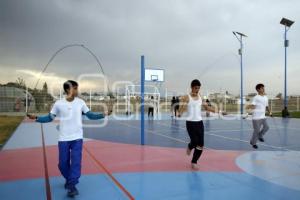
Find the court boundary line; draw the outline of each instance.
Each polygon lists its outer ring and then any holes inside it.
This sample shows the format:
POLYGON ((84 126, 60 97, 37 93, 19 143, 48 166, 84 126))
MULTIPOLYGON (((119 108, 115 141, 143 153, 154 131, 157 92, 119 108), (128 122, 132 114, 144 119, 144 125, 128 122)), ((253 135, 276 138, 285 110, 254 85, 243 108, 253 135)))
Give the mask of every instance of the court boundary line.
MULTIPOLYGON (((226 174, 227 173, 215 171, 214 173, 215 173, 220 176, 223 177, 230 179, 238 183, 245 184, 245 182, 241 180, 236 179, 236 178, 226 174)), ((178 138, 171 137, 170 135, 170 137, 163 134, 157 134, 152 132, 154 131, 147 129, 145 130, 148 131, 153 134, 159 135, 163 137, 168 137, 166 138, 172 139, 176 141, 177 139, 178 138)), ((140 129, 140 128, 133 126, 131 126, 125 123, 123 123, 117 122, 125 126, 134 128, 136 129, 140 129)), ((211 148, 205 147, 203 148, 214 151, 218 151, 219 153, 221 152, 225 150, 219 150, 211 148)), ((183 140, 180 142, 189 143, 183 140)), ((235 164, 236 166, 240 168, 236 163, 235 164)), ((198 172, 202 172, 199 170, 195 171, 198 172)))
MULTIPOLYGON (((179 142, 187 144, 189 144, 189 142, 181 139, 170 136, 168 136, 164 134, 157 133, 151 130, 147 129, 146 130, 146 131, 152 133, 150 134, 157 135, 163 137, 179 142)), ((133 128, 140 130, 140 128, 123 123, 119 122, 118 123, 128 127, 133 128)), ((219 149, 215 149, 207 147, 204 146, 204 149, 212 150, 216 151, 219 149)))
POLYGON ((43 127, 43 125, 41 122, 41 133, 42 141, 43 157, 44 168, 45 184, 46 194, 47 200, 52 200, 51 189, 49 178, 48 167, 47 161, 47 157, 45 143, 45 139, 43 127))
MULTIPOLYGON (((220 135, 212 133, 209 132, 211 131, 206 131, 205 134, 210 135, 217 137, 219 137, 230 140, 243 142, 245 143, 249 143, 249 141, 243 140, 237 138, 233 138, 220 135)), ((277 149, 288 151, 292 151, 291 150, 284 147, 280 147, 272 145, 269 145, 267 144, 262 143, 259 145, 272 148, 277 149)), ((172 123, 170 126, 164 123, 157 123, 159 124, 170 127, 171 125, 172 127, 172 123)), ((177 127, 183 130, 185 130, 182 126, 178 125, 177 127)), ((225 131, 229 131, 231 130, 227 130, 225 131)), ((276 127, 275 129, 277 130, 276 127)))
MULTIPOLYGON (((145 130, 152 134, 161 136, 169 139, 188 144, 189 142, 187 141, 163 134, 158 133, 156 133, 160 131, 157 131, 155 132, 151 130, 147 129, 145 130)), ((243 142, 245 143, 249 143, 248 141, 239 139, 238 138, 234 138, 223 136, 217 134, 209 133, 209 131, 208 130, 205 134, 230 140, 243 142)), ((265 144, 261 143, 262 146, 269 147, 275 149, 283 150, 287 151, 291 151, 291 150, 284 147, 280 147, 272 145, 265 144)), ((129 125, 125 123, 117 122, 120 124, 124 125, 128 127, 134 128, 139 130, 141 129, 137 127, 132 125, 129 125)), ((164 123, 162 123, 156 122, 159 124, 168 127, 175 127, 171 124, 170 126, 164 123)), ((181 128, 179 129, 185 130, 183 127, 178 125, 176 128, 181 128)), ((205 147, 203 148, 214 150, 218 150, 212 148, 205 147)))
POLYGON ((129 192, 112 174, 100 161, 96 159, 96 158, 85 145, 83 147, 88 154, 96 164, 97 166, 103 170, 106 174, 107 175, 110 177, 113 182, 128 198, 128 199, 132 200, 136 200, 135 199, 129 192))
MULTIPOLYGON (((184 143, 188 144, 188 141, 187 141, 177 138, 170 136, 165 135, 163 134, 157 133, 152 130, 146 129, 146 131, 151 133, 152 134, 161 136, 175 141, 184 143)), ((140 130, 140 128, 133 125, 130 125, 125 123, 117 122, 120 124, 124 126, 125 126, 136 129, 140 130)))

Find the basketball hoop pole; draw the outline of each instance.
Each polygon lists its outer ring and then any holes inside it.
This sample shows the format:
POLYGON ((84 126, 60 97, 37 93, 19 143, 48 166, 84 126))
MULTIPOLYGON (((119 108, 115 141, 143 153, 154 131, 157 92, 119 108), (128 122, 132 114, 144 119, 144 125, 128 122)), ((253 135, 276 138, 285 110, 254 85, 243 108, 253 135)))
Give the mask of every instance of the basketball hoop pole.
POLYGON ((144 92, 145 76, 145 72, 144 59, 144 55, 142 55, 141 58, 141 126, 140 124, 141 128, 141 145, 144 145, 144 92))

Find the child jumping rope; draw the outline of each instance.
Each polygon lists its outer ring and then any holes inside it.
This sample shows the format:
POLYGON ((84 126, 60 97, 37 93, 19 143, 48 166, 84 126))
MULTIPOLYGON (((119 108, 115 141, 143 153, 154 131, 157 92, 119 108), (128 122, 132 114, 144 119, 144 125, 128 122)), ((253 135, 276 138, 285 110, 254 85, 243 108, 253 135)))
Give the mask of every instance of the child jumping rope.
POLYGON ((180 117, 185 110, 187 110, 186 127, 190 138, 190 142, 187 148, 187 155, 189 156, 194 148, 194 151, 191 163, 191 167, 196 170, 198 169, 197 165, 197 161, 198 161, 203 151, 204 145, 204 127, 201 114, 201 107, 203 106, 206 111, 217 112, 217 111, 214 107, 210 106, 205 102, 203 102, 201 97, 199 93, 201 85, 199 80, 196 79, 191 82, 191 90, 190 94, 182 97, 182 102, 180 102, 179 114, 178 117, 180 117))
POLYGON ((110 113, 106 112, 105 114, 99 113, 95 113, 91 112, 83 100, 77 97, 78 95, 78 83, 69 79, 68 81, 63 84, 63 88, 67 95, 66 98, 56 101, 48 115, 42 116, 28 115, 29 118, 37 122, 41 123, 45 123, 53 121, 55 117, 59 117, 60 121, 59 138, 58 146, 59 150, 59 162, 58 167, 62 175, 66 181, 64 186, 67 191, 67 196, 72 197, 79 194, 77 189, 75 186, 79 183, 79 179, 81 175, 81 169, 82 151, 83 139, 82 116, 84 114, 90 119, 95 120, 103 118, 110 113))
POLYGON ((250 109, 254 110, 253 111, 252 116, 252 122, 254 130, 253 133, 250 143, 254 149, 258 148, 257 144, 257 140, 264 142, 264 138, 263 137, 265 134, 269 129, 269 127, 267 123, 266 114, 265 116, 266 111, 266 109, 271 117, 273 115, 272 114, 268 106, 268 99, 265 93, 264 85, 262 84, 257 84, 256 86, 256 90, 258 93, 253 99, 252 103, 245 108, 250 109))

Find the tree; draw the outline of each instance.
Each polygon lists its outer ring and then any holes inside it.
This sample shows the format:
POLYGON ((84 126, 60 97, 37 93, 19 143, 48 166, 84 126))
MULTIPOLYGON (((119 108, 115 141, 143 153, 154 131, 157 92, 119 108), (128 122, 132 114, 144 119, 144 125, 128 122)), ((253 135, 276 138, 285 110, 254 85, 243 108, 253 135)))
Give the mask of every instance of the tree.
POLYGON ((22 89, 26 89, 26 85, 24 79, 19 77, 15 82, 9 82, 6 84, 4 85, 8 87, 13 87, 22 89))
POLYGON ((26 89, 24 88, 26 88, 26 84, 24 79, 20 77, 18 77, 16 81, 16 83, 17 87, 22 88, 26 89))
POLYGON ((43 85, 42 90, 43 93, 47 94, 48 92, 48 87, 46 81, 43 85))

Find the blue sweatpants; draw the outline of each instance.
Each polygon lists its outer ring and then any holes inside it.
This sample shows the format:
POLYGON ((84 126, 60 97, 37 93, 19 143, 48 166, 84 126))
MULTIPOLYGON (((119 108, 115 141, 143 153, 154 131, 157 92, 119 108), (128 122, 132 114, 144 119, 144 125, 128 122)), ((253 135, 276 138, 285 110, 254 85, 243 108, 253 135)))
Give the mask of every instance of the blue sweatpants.
POLYGON ((79 140, 67 141, 59 141, 58 145, 59 149, 59 162, 58 167, 61 173, 66 180, 68 188, 76 185, 79 181, 79 179, 81 174, 81 170, 82 150, 83 140, 81 139, 77 139, 79 140))

